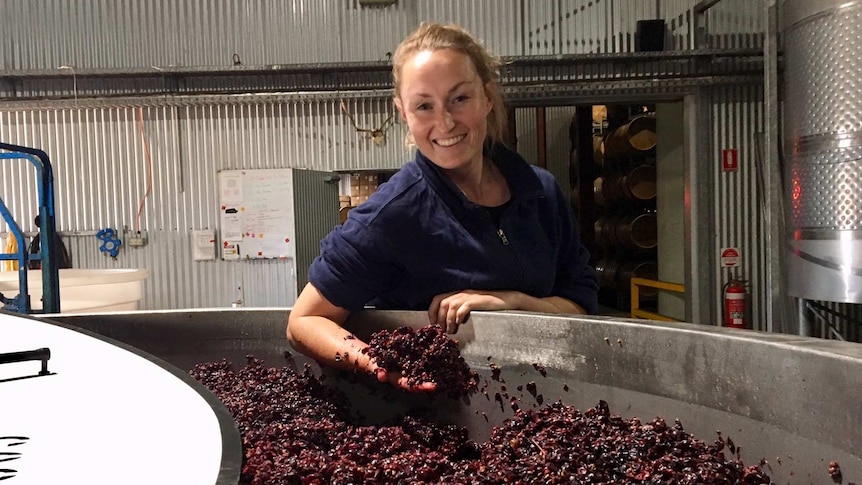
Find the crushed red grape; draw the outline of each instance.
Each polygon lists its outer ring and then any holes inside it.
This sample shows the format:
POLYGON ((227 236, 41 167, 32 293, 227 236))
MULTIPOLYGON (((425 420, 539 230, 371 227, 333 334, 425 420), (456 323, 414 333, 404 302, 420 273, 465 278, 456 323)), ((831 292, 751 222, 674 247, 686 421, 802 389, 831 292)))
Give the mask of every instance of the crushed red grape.
POLYGON ((448 337, 440 325, 429 325, 416 329, 404 326, 391 331, 383 330, 373 333, 368 346, 362 351, 376 360, 377 364, 388 372, 398 372, 407 379, 408 384, 416 385, 426 382, 435 382, 437 392, 446 393, 452 397, 460 397, 476 391, 478 383, 478 374, 470 369, 460 353, 458 342, 448 337))
POLYGON ((190 372, 220 399, 233 416, 242 437, 244 457, 240 483, 248 485, 382 483, 471 484, 537 483, 548 484, 579 483, 643 484, 648 483, 703 484, 767 484, 772 482, 759 466, 745 466, 738 457, 725 458, 724 452, 727 442, 720 434, 713 444, 707 444, 686 433, 678 421, 669 426, 661 417, 644 424, 637 418, 626 419, 611 413, 604 400, 583 413, 558 401, 536 410, 516 410, 513 417, 492 429, 488 441, 479 445, 469 438, 466 428, 436 423, 407 415, 388 425, 369 426, 352 421, 347 396, 324 385, 306 365, 300 373, 289 367, 268 369, 262 361, 249 357, 246 367, 236 372, 227 361, 197 364, 190 372))
POLYGON ((842 478, 842 473, 840 468, 840 464, 836 461, 833 460, 828 463, 828 473, 830 477, 835 482, 840 482, 842 478))

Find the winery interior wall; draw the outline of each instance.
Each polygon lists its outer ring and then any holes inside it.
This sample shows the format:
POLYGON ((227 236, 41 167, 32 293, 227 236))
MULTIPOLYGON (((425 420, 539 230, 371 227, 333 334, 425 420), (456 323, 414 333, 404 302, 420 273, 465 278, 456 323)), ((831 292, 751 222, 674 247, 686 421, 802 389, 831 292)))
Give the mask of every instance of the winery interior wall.
POLYGON ((721 289, 732 275, 747 280, 748 293, 755 296, 751 301, 751 317, 756 329, 765 330, 766 312, 763 301, 758 295, 766 295, 765 261, 767 257, 765 244, 766 232, 764 213, 765 197, 763 188, 758 186, 759 171, 763 168, 764 161, 758 159, 755 137, 764 128, 763 91, 762 86, 742 86, 713 89, 710 111, 712 120, 710 150, 706 159, 699 162, 707 164, 714 189, 712 205, 714 228, 712 248, 715 264, 713 270, 714 304, 718 311, 716 316, 718 321, 722 318, 723 296, 721 289), (739 266, 731 268, 719 267, 721 248, 736 247, 740 253, 739 266), (738 171, 725 171, 723 167, 724 150, 735 150, 738 158, 738 171))
MULTIPOLYGON (((191 234, 194 229, 218 230, 217 172, 224 169, 300 168, 331 172, 367 157, 372 164, 387 158, 402 164, 409 154, 401 141, 400 125, 390 132, 391 140, 381 146, 357 134, 332 103, 289 102, 258 104, 173 107, 133 107, 0 110, 0 140, 18 145, 39 147, 48 153, 55 169, 56 225, 71 251, 75 267, 96 268, 149 268, 142 306, 148 309, 219 307, 242 299, 246 306, 292 305, 297 291, 291 284, 295 269, 291 260, 223 261, 191 261, 191 234), (145 229, 150 243, 142 248, 123 247, 115 260, 98 252, 97 231, 108 226, 119 231, 145 229), (152 192, 145 197, 151 174, 140 132, 139 114, 143 117, 144 135, 152 157, 152 192)), ((0 165, 2 180, 0 196, 12 209, 19 226, 32 233, 37 206, 35 170, 27 163, 7 163, 0 165)), ((0 224, 0 234, 8 231, 5 221, 0 224)))
MULTIPOLYGON (((44 100, 36 106, 5 103, 0 107, 0 141, 44 149, 52 158, 56 169, 57 227, 70 249, 76 266, 94 268, 130 267, 151 269, 141 308, 155 309, 227 306, 241 299, 246 306, 291 306, 296 289, 287 284, 296 270, 288 260, 191 262, 190 230, 217 229, 216 172, 228 168, 304 168, 329 171, 397 169, 411 154, 403 145, 404 126, 399 122, 390 127, 385 144, 378 145, 354 130, 332 97, 286 97, 277 101, 186 105, 155 100, 145 106, 127 105, 119 97, 116 106, 91 107, 84 102, 44 100), (99 253, 95 232, 104 227, 135 229, 138 225, 148 232, 150 243, 142 248, 123 248, 116 260, 99 253), (144 199, 149 173, 137 120, 139 111, 143 116, 146 139, 152 153, 152 192, 144 199)), ((452 21, 465 25, 501 56, 633 52, 637 19, 663 18, 668 26, 669 49, 693 48, 693 21, 690 1, 602 0, 401 0, 389 8, 361 8, 355 0, 289 0, 285 1, 191 0, 91 1, 0 0, 0 68, 5 72, 66 69, 137 69, 165 66, 231 66, 237 61, 250 66, 385 60, 400 39, 422 20, 452 21)), ((710 42, 717 46, 758 46, 761 42, 761 6, 740 0, 724 0, 707 12, 710 42)), ((715 149, 729 136, 748 157, 741 134, 756 131, 761 120, 750 115, 763 100, 755 93, 730 91, 716 100, 716 111, 732 121, 716 121, 715 149)), ((26 232, 34 231, 35 179, 24 164, 5 163, 0 168, 2 196, 26 232)), ((749 214, 717 207, 718 219, 733 228, 732 233, 715 236, 745 247, 745 264, 757 266, 758 252, 749 250, 760 220, 753 216, 749 214)), ((352 99, 348 105, 360 125, 376 127, 392 111, 389 99, 352 99)), ((730 197, 752 194, 751 175, 724 181, 715 204, 745 204, 730 197)), ((549 152, 568 160, 568 152, 562 149, 549 152)), ((549 109, 549 119, 565 119, 549 109)), ((743 269, 757 282, 756 270, 743 269)), ((0 223, 0 235, 8 232, 5 223, 0 223)))

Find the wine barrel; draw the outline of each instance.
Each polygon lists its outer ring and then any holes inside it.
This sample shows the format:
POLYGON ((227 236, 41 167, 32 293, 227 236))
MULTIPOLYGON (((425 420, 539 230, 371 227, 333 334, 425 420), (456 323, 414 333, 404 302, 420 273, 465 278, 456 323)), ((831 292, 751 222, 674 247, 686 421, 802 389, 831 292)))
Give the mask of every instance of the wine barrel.
MULTIPOLYGON (((656 280, 658 272, 657 264, 655 261, 643 260, 633 260, 620 264, 616 272, 616 287, 619 292, 628 293, 631 291, 631 278, 634 277, 656 280)), ((642 287, 639 295, 647 297, 657 295, 657 288, 642 287)))
POLYGON ((596 205, 604 206, 606 202, 603 191, 603 186, 604 180, 602 177, 598 177, 594 180, 593 195, 594 201, 596 205))
POLYGON ((605 231, 606 231, 607 216, 600 216, 594 223, 594 239, 598 244, 605 245, 610 244, 606 239, 605 231))
POLYGON ((616 173, 597 178, 594 184, 594 193, 597 189, 602 203, 599 203, 599 199, 595 197, 596 203, 600 205, 606 205, 610 203, 618 202, 626 199, 626 193, 624 187, 624 176, 616 173))
POLYGON ((593 156, 594 162, 598 167, 602 167, 604 163, 604 140, 602 136, 593 135, 593 156))
POLYGON ((654 165, 643 164, 635 167, 623 174, 610 174, 597 178, 594 182, 594 199, 597 204, 602 206, 617 202, 626 201, 644 202, 654 199, 657 193, 656 172, 654 165))
POLYGON ((647 201, 655 198, 657 193, 656 178, 656 169, 654 165, 642 164, 633 168, 624 176, 622 186, 624 192, 627 198, 631 200, 647 201))
POLYGON ((610 259, 602 259, 596 262, 596 271, 599 281, 600 288, 615 289, 617 286, 617 275, 620 264, 618 261, 610 259))
POLYGON ((608 236, 615 245, 632 249, 651 249, 657 247, 657 218, 655 213, 640 213, 638 214, 627 214, 613 221, 613 226, 604 229, 606 233, 613 233, 613 236, 608 236))
POLYGON ((594 224, 595 236, 595 240, 602 245, 611 246, 619 246, 620 242, 617 238, 616 233, 617 229, 616 228, 623 216, 618 214, 612 214, 599 217, 594 224))
POLYGON ((648 151, 655 147, 657 141, 656 128, 656 117, 652 114, 645 114, 634 117, 627 123, 613 130, 604 141, 604 155, 606 159, 621 159, 635 155, 641 152, 648 151))

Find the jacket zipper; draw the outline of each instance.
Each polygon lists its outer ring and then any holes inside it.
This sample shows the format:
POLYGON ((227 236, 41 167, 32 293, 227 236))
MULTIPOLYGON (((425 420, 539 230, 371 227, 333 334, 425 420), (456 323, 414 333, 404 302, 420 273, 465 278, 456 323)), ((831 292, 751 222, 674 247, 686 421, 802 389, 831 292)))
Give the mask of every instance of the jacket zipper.
MULTIPOLYGON (((513 261, 514 267, 518 268, 518 271, 520 283, 518 284, 523 284, 526 272, 522 268, 522 263, 516 252, 513 248, 506 249, 506 251, 510 256, 513 261)), ((505 248, 510 246, 509 240, 502 227, 498 227, 496 232, 502 243, 505 248)), ((501 221, 500 226, 502 226, 502 216, 501 221)))
POLYGON ((504 246, 508 246, 509 242, 502 228, 498 228, 497 233, 497 234, 501 240, 504 246))

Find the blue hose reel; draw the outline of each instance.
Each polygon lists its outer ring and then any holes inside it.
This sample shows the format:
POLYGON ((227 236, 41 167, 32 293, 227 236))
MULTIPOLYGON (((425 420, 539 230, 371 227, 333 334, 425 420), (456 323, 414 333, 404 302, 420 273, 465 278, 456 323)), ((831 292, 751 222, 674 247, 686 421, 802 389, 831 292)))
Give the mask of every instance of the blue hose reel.
POLYGON ((96 237, 103 242, 102 243, 99 248, 100 251, 109 255, 115 259, 117 256, 122 242, 119 238, 116 231, 111 228, 105 228, 97 232, 96 237))

